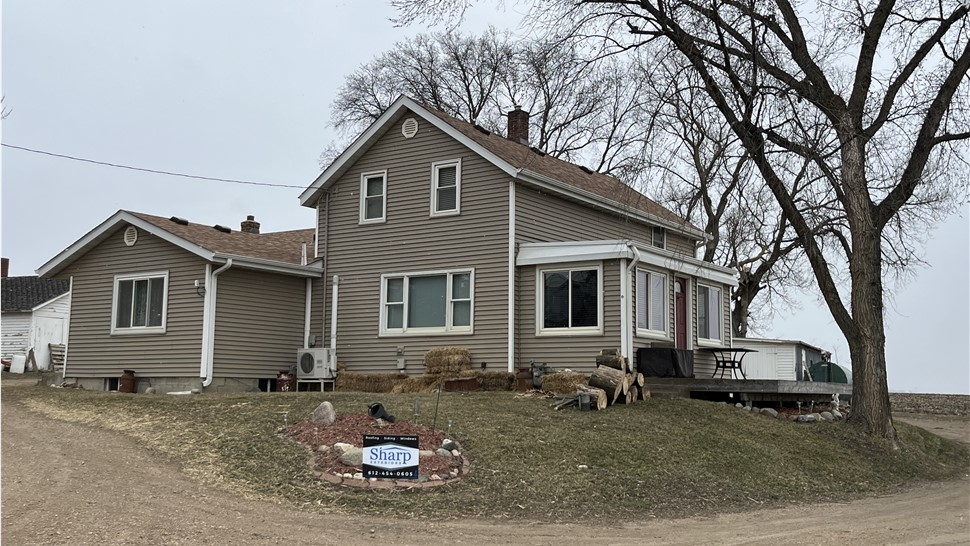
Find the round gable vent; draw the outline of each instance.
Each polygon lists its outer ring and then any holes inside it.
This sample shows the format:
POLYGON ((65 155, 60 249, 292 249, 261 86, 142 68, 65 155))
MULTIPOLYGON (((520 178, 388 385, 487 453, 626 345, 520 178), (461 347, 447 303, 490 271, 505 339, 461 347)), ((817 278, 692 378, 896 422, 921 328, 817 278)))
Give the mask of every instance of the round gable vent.
POLYGON ((124 232, 124 241, 127 246, 132 246, 136 243, 137 239, 138 233, 137 229, 133 226, 129 226, 124 232))
POLYGON ((402 133, 405 138, 409 139, 415 136, 418 130, 418 125, 417 121, 413 118, 409 118, 404 121, 402 128, 402 133))

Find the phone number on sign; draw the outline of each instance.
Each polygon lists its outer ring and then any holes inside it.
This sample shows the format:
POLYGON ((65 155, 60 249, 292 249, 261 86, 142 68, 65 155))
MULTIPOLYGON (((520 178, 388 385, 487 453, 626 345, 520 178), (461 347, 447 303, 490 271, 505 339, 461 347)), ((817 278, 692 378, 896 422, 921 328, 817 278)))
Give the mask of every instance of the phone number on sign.
POLYGON ((374 470, 367 473, 367 477, 386 478, 417 478, 417 472, 408 470, 374 470))

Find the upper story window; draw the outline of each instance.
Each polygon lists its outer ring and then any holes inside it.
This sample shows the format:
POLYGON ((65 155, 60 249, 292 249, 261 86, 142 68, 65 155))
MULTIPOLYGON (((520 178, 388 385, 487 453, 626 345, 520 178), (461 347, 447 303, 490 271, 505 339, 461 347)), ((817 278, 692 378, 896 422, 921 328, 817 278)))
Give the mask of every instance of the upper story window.
POLYGON ((722 341, 722 300, 720 288, 699 284, 697 284, 697 333, 699 341, 718 342, 722 341))
POLYGON ((460 213, 461 176, 461 159, 444 162, 432 163, 432 179, 431 216, 455 215, 460 213))
POLYGON ((653 246, 663 249, 665 249, 666 233, 665 228, 658 226, 654 226, 652 230, 652 242, 653 246))
POLYGON ((360 194, 360 223, 378 223, 386 221, 386 187, 387 171, 378 171, 380 172, 365 173, 361 175, 360 194))
POLYGON ((668 311, 667 300, 667 276, 656 272, 638 269, 636 280, 636 327, 639 333, 648 335, 662 334, 665 338, 668 330, 667 315, 668 311))
POLYGON ((602 300, 601 267, 539 270, 537 280, 538 289, 537 302, 537 334, 579 334, 586 333, 597 334, 602 333, 602 300))
POLYGON ((118 275, 114 277, 114 304, 112 310, 112 334, 135 333, 164 333, 166 322, 168 272, 155 272, 131 275, 118 275))
POLYGON ((473 303, 473 270, 454 270, 448 271, 383 275, 381 289, 381 315, 380 334, 385 335, 401 335, 408 334, 419 335, 431 333, 470 333, 472 329, 473 303))

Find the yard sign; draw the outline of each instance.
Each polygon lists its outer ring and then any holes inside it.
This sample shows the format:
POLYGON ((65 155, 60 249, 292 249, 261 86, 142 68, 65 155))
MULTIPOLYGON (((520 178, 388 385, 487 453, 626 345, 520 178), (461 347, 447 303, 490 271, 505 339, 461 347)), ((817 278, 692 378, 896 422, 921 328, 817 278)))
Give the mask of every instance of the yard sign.
POLYGON ((363 435, 363 478, 419 479, 419 447, 418 436, 380 435, 363 435))

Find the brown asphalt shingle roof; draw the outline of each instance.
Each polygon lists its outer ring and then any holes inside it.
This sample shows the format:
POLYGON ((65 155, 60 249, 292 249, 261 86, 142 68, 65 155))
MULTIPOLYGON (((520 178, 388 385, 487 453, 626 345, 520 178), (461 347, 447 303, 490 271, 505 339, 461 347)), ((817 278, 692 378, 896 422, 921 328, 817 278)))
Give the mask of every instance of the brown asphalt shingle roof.
POLYGON ((168 218, 130 211, 125 211, 189 242, 216 253, 228 254, 299 265, 302 257, 302 244, 306 243, 311 250, 315 230, 311 229, 264 233, 258 234, 243 232, 233 229, 231 233, 224 233, 211 226, 194 223, 182 225, 172 221, 168 218))
POLYGON ((533 172, 637 210, 685 227, 701 231, 696 226, 628 185, 611 176, 598 173, 588 173, 575 164, 546 155, 537 153, 529 146, 513 141, 494 133, 486 134, 476 129, 473 125, 446 114, 426 105, 421 106, 514 167, 533 172))

